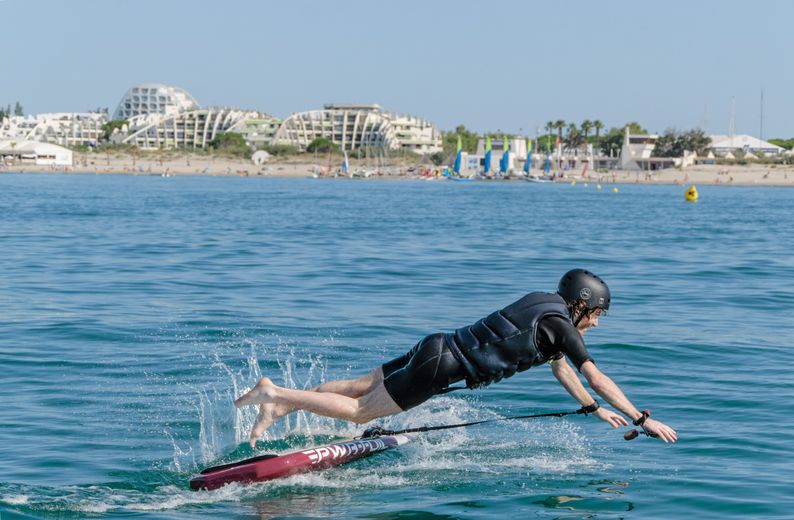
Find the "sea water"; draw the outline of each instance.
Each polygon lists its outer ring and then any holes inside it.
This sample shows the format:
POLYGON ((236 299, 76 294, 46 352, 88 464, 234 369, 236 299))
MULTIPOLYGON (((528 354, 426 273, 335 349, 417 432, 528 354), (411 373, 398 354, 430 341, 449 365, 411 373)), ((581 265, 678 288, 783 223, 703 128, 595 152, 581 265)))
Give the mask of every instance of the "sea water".
MULTIPOLYGON (((682 186, 609 185, 412 181, 4 174, 0 184, 0 518, 156 517, 429 519, 530 517, 551 518, 792 518, 794 475, 790 461, 792 414, 791 318, 794 313, 794 189, 700 186, 700 202, 685 203, 682 186), (668 444, 642 437, 628 443, 604 422, 581 416, 498 423, 418 435, 414 443, 343 467, 278 481, 198 493, 188 490, 188 478, 207 465, 354 436, 364 427, 299 412, 277 423, 253 451, 246 446, 254 409, 235 410, 231 401, 264 374, 289 387, 304 388, 333 379, 355 377, 404 352, 425 334, 464 326, 534 290, 554 290, 561 274, 574 267, 589 268, 607 280, 614 296, 611 311, 586 338, 592 357, 637 405, 678 430, 679 443, 668 444)), ((455 392, 378 423, 392 429, 577 409, 544 365, 482 390, 455 392)))

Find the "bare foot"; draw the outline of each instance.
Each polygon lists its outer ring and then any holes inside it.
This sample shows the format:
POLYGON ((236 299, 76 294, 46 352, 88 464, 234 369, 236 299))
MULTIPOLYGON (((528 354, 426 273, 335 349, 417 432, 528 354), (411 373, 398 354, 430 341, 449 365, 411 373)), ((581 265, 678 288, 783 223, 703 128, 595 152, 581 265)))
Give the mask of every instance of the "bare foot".
POLYGON ((276 387, 269 378, 263 377, 256 385, 255 387, 235 401, 235 405, 238 409, 243 406, 265 403, 272 403, 275 396, 275 391, 276 387))
POLYGON ((292 410, 287 408, 282 405, 277 405, 273 403, 259 404, 259 413, 257 417, 256 422, 252 429, 249 440, 250 447, 254 448, 256 442, 273 423, 282 417, 290 413, 292 410))

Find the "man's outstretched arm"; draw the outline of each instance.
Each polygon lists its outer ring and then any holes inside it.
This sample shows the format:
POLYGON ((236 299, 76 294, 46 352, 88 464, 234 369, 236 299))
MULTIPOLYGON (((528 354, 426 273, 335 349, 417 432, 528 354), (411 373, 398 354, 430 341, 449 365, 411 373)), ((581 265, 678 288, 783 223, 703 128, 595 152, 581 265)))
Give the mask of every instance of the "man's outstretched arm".
MULTIPOLYGON (((615 408, 619 410, 629 417, 634 421, 638 420, 643 415, 629 400, 621 390, 609 377, 604 374, 590 361, 585 361, 581 366, 580 371, 587 380, 591 388, 615 408)), ((673 429, 661 422, 647 417, 642 427, 648 432, 656 435, 665 442, 675 442, 677 439, 677 433, 673 429)))
MULTIPOLYGON (((559 382, 571 396, 584 406, 592 405, 594 400, 582 384, 577 375, 563 357, 551 362, 552 372, 559 382)), ((621 426, 627 426, 628 424, 624 417, 604 408, 600 408, 592 414, 608 423, 614 428, 621 426)))

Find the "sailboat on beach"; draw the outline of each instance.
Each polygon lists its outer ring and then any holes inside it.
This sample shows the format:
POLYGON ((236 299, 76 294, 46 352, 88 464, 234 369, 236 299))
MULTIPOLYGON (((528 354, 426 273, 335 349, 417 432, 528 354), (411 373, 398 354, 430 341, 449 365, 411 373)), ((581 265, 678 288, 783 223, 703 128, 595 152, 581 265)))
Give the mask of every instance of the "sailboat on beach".
MULTIPOLYGON (((550 180, 531 173, 532 142, 531 139, 527 139, 527 154, 524 167, 525 179, 530 182, 539 182, 541 183, 550 182, 550 180)), ((544 167, 544 171, 550 164, 550 160, 551 159, 547 158, 547 163, 544 167)))
POLYGON ((530 177, 531 171, 531 163, 532 141, 528 137, 527 142, 527 147, 526 145, 527 151, 524 167, 524 171, 525 177, 530 177))
POLYGON ((348 157, 347 152, 346 150, 343 150, 344 154, 344 158, 342 163, 341 166, 342 174, 345 175, 350 175, 350 166, 348 157))
POLYGON ((503 136, 503 153, 502 157, 500 161, 500 167, 499 172, 503 177, 507 177, 508 173, 509 165, 509 144, 506 136, 503 136))
POLYGON ((482 175, 487 178, 490 174, 492 157, 492 145, 490 136, 486 136, 484 162, 482 175))
POLYGON ((457 139, 457 146, 455 160, 453 166, 453 170, 451 175, 447 170, 444 175, 449 179, 455 181, 471 181, 472 179, 468 177, 464 177, 461 175, 462 157, 462 143, 460 134, 457 139))

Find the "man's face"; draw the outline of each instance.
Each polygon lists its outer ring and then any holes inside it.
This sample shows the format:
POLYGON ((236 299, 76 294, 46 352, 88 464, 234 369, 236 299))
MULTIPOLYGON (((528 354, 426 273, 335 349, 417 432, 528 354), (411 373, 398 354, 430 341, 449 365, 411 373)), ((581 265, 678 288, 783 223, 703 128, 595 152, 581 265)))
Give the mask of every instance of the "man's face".
POLYGON ((603 310, 599 308, 588 311, 578 324, 577 328, 581 334, 584 334, 588 329, 593 327, 597 327, 599 323, 599 317, 603 314, 603 310))

